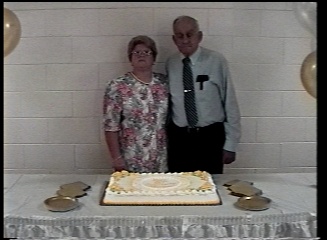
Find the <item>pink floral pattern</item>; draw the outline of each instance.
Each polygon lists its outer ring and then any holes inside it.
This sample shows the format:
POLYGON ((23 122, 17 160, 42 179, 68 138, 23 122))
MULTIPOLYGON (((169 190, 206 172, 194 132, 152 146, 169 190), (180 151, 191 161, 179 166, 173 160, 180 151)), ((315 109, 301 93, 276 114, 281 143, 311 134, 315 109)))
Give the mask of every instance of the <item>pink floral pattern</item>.
POLYGON ((104 97, 103 109, 104 119, 104 131, 119 131, 119 138, 122 156, 126 163, 128 170, 134 172, 163 172, 167 171, 167 148, 166 143, 167 141, 165 127, 168 108, 168 90, 167 79, 163 74, 157 73, 153 73, 152 82, 147 85, 136 80, 127 73, 126 74, 111 81, 107 85, 104 97))

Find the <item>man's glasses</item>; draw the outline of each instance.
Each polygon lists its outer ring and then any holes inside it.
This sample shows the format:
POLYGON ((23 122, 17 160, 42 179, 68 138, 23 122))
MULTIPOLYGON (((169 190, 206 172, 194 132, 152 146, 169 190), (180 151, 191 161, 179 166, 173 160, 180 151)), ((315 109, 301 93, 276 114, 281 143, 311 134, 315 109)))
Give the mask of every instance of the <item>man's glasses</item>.
POLYGON ((150 50, 144 50, 142 51, 132 51, 131 54, 139 56, 145 55, 143 56, 148 56, 152 55, 152 51, 150 50))

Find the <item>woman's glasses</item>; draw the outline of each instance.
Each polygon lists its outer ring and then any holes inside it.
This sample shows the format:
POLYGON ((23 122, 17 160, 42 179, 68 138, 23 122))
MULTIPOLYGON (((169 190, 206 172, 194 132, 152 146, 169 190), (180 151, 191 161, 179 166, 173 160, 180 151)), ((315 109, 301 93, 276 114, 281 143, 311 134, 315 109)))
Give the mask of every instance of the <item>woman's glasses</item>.
POLYGON ((142 51, 132 51, 131 54, 139 56, 145 55, 143 56, 148 56, 152 55, 152 51, 150 50, 144 50, 142 51))

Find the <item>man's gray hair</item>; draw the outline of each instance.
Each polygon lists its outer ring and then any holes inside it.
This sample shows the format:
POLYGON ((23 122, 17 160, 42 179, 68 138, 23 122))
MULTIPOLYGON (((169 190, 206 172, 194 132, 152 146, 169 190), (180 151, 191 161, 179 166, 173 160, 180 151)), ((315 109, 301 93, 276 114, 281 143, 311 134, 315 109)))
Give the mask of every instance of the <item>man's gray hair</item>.
POLYGON ((198 21, 194 18, 189 16, 184 15, 177 17, 173 22, 173 29, 177 23, 181 21, 187 21, 192 23, 190 24, 193 24, 197 32, 198 30, 199 32, 199 26, 198 21))

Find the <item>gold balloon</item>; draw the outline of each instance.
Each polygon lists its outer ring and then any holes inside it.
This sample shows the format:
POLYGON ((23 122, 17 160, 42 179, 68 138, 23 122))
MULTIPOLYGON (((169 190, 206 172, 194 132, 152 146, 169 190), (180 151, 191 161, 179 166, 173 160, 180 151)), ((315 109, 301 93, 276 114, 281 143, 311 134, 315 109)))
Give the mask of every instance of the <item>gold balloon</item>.
POLYGON ((18 44, 21 36, 21 25, 19 20, 17 16, 10 10, 6 8, 4 8, 4 57, 5 57, 11 53, 15 48, 18 44))
POLYGON ((316 98, 317 96, 317 84, 316 73, 317 69, 316 58, 316 51, 314 51, 307 55, 307 56, 304 60, 301 67, 301 77, 302 83, 306 91, 312 96, 316 98))

